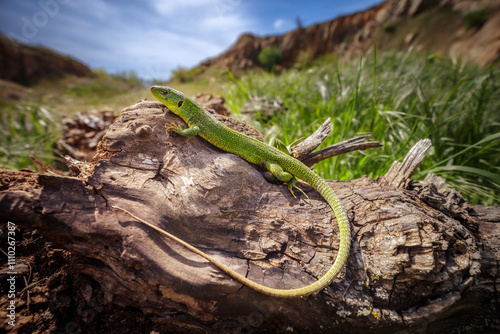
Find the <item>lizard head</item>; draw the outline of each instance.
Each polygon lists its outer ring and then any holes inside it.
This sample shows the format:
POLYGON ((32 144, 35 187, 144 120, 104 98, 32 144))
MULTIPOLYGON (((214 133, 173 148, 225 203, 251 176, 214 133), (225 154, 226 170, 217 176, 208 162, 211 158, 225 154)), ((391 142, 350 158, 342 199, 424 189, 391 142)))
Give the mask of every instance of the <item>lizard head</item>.
POLYGON ((171 111, 186 121, 190 119, 192 115, 192 111, 195 110, 196 102, 195 102, 188 98, 181 92, 169 87, 165 86, 152 86, 150 89, 153 95, 157 99, 165 105, 171 111))

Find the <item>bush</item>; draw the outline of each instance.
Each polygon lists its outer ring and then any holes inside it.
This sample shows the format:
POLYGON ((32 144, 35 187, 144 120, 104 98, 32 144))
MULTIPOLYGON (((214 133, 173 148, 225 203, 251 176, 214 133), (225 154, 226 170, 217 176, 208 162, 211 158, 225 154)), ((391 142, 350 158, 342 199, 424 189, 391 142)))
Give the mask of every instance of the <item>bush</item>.
POLYGON ((482 27, 486 22, 488 18, 487 19, 487 14, 485 9, 481 9, 483 10, 474 11, 468 12, 470 13, 465 14, 464 18, 466 22, 466 28, 469 29, 477 27, 478 28, 482 27))
POLYGON ((191 69, 189 69, 185 67, 179 66, 178 68, 172 71, 173 79, 183 83, 194 81, 194 80, 202 71, 200 67, 195 67, 191 69))
POLYGON ((300 50, 295 61, 295 67, 300 68, 305 68, 310 65, 314 59, 313 58, 313 54, 312 50, 308 49, 304 50, 300 50))
POLYGON ((274 46, 270 46, 261 50, 261 51, 258 56, 258 61, 260 65, 264 68, 269 71, 273 70, 275 65, 280 64, 282 60, 283 56, 281 51, 278 47, 274 46))
POLYGON ((391 33, 395 32, 396 28, 396 27, 395 23, 388 23, 383 26, 384 31, 389 32, 387 33, 391 33))

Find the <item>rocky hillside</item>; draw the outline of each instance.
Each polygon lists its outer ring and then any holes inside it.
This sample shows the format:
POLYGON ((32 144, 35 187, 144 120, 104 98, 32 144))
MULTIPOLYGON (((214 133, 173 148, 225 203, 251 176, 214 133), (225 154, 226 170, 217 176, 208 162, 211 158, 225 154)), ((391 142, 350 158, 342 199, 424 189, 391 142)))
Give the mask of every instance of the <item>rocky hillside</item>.
POLYGON ((52 78, 66 74, 72 74, 77 76, 86 77, 90 76, 91 70, 86 66, 74 59, 57 53, 48 49, 41 47, 35 47, 19 43, 10 39, 4 35, 0 33, 0 79, 16 82, 22 84, 31 84, 43 78, 52 78))
POLYGON ((302 66, 323 55, 329 54, 344 57, 350 57, 365 53, 373 48, 375 39, 378 50, 406 50, 410 47, 448 57, 459 57, 464 60, 475 62, 482 67, 500 58, 500 1, 496 0, 388 0, 367 10, 303 28, 299 28, 283 35, 264 37, 259 37, 249 34, 242 35, 231 48, 219 56, 205 61, 200 65, 201 69, 212 67, 237 73, 251 69, 258 65, 258 54, 264 49, 274 45, 280 49, 283 57, 281 63, 282 67, 302 66))

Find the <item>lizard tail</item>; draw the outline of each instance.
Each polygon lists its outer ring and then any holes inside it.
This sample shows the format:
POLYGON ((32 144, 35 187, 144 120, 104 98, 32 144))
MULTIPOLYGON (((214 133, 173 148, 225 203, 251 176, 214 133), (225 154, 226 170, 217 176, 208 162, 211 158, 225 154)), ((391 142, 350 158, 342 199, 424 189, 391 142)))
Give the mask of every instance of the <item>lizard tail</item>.
POLYGON ((112 207, 121 210, 140 222, 166 236, 193 252, 201 256, 226 273, 243 284, 261 293, 275 297, 290 298, 297 298, 310 295, 321 290, 329 285, 341 271, 347 259, 349 254, 351 235, 349 222, 346 214, 342 207, 339 199, 330 187, 321 178, 311 171, 310 172, 313 176, 309 175, 306 179, 327 201, 334 211, 338 222, 340 233, 340 244, 338 253, 335 262, 326 274, 313 283, 302 288, 290 289, 278 289, 267 287, 257 283, 238 273, 219 261, 195 247, 162 229, 138 217, 126 210, 116 206, 112 207))

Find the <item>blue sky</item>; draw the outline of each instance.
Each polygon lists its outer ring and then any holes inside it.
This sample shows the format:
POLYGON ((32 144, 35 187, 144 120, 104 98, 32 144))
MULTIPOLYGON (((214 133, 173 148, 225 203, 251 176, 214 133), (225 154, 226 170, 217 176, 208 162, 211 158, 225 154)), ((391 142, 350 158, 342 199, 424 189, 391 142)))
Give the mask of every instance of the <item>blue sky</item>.
POLYGON ((305 27, 306 26, 365 9, 381 2, 381 0, 356 0, 352 1, 332 0, 311 1, 285 0, 183 0, 176 1, 154 0, 14 0, 0 0, 0 31, 22 42, 34 45, 43 45, 63 54, 69 55, 81 61, 92 68, 102 68, 111 73, 132 70, 144 79, 167 79, 172 70, 180 66, 191 67, 206 59, 220 54, 233 44, 241 33, 250 32, 261 36, 279 34, 295 29, 297 16, 305 27))

